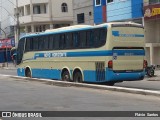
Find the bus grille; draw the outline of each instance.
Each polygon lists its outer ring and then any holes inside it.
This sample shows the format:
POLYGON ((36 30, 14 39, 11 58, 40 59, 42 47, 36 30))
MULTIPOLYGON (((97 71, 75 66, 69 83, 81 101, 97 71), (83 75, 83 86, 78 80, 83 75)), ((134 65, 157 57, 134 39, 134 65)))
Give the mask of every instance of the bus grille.
POLYGON ((97 62, 95 63, 96 69, 96 81, 104 81, 105 79, 105 63, 103 62, 97 62))

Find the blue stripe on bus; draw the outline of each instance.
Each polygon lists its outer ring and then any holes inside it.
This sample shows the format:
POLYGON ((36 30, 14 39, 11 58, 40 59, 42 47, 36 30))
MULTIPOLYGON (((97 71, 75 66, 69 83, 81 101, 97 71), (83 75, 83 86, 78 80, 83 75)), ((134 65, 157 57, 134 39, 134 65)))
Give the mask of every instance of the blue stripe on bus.
POLYGON ((69 52, 67 53, 67 57, 84 57, 97 56, 112 56, 113 53, 112 50, 107 50, 109 51, 94 51, 80 52, 69 52))
POLYGON ((50 52, 46 53, 48 52, 42 53, 35 53, 34 58, 34 59, 39 58, 44 58, 59 57, 88 57, 103 56, 111 56, 116 54, 118 56, 145 56, 145 51, 143 50, 112 50, 114 51, 110 50, 105 50, 107 51, 94 51, 78 52, 50 52))
POLYGON ((117 53, 117 55, 122 56, 131 56, 136 55, 137 56, 141 55, 145 55, 145 51, 143 50, 113 50, 113 53, 117 53))
MULTIPOLYGON (((138 80, 143 79, 145 75, 145 71, 139 72, 134 72, 126 73, 128 72, 120 73, 115 73, 114 71, 107 68, 106 67, 105 76, 105 80, 97 81, 96 78, 96 71, 92 70, 84 70, 83 72, 84 78, 84 82, 91 82, 98 83, 107 82, 114 81, 112 82, 121 81, 127 81, 138 80)), ((61 78, 61 70, 53 69, 32 69, 32 77, 35 78, 40 78, 53 79, 60 80, 61 78)), ((25 76, 25 69, 23 68, 18 68, 17 70, 18 76, 25 76)))

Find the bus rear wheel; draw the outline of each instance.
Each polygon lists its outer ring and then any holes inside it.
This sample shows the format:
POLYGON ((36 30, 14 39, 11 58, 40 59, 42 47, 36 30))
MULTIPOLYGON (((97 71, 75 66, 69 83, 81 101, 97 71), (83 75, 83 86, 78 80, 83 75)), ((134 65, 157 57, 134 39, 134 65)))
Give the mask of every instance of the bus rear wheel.
POLYGON ((110 86, 114 86, 115 82, 107 82, 106 85, 110 86))
POLYGON ((31 77, 31 72, 29 68, 27 68, 25 72, 26 77, 27 77, 31 78, 32 76, 31 77))
POLYGON ((82 75, 80 71, 77 71, 74 75, 73 79, 75 83, 76 82, 82 83, 83 82, 82 77, 82 75))
POLYGON ((70 81, 70 75, 68 71, 64 71, 62 74, 62 81, 70 81))

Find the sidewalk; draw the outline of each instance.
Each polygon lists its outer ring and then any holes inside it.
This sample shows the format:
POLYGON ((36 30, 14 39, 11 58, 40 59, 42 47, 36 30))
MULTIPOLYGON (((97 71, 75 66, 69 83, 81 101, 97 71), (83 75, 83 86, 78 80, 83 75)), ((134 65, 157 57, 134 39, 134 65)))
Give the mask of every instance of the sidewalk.
POLYGON ((17 69, 16 65, 11 62, 9 62, 7 66, 7 63, 0 63, 0 68, 3 69, 17 69))

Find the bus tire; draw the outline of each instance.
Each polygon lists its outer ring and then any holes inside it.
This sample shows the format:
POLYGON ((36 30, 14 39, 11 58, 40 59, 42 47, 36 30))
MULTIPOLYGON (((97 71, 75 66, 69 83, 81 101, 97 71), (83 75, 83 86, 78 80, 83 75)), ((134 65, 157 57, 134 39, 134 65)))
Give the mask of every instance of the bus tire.
POLYGON ((31 77, 31 72, 29 68, 26 68, 25 72, 25 76, 31 78, 32 76, 31 77))
POLYGON ((107 82, 106 85, 110 86, 114 86, 115 82, 107 82))
POLYGON ((82 83, 83 82, 82 77, 82 75, 80 71, 76 71, 73 77, 73 81, 76 82, 82 83))
POLYGON ((65 70, 62 74, 62 81, 70 81, 70 75, 68 71, 69 70, 65 70))

